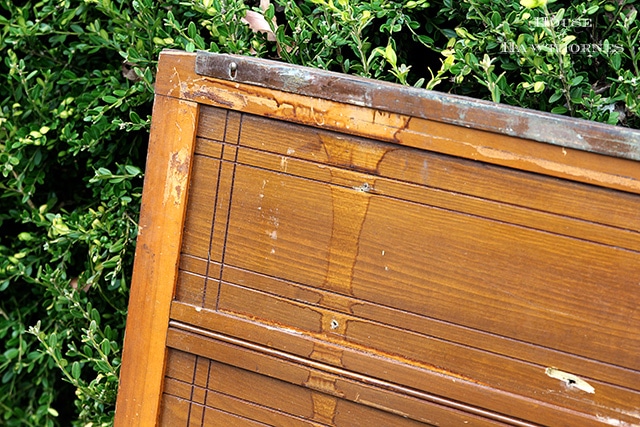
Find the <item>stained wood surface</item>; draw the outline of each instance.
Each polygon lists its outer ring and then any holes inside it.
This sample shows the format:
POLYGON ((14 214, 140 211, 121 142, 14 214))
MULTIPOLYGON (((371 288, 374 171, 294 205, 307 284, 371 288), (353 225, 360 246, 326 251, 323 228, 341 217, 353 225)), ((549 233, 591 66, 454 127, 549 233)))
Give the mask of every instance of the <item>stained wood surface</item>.
MULTIPOLYGON (((391 143, 418 148, 578 181, 640 193, 640 170, 635 162, 622 157, 613 157, 602 162, 602 156, 592 152, 583 151, 575 148, 578 144, 559 145, 540 143, 533 140, 511 135, 504 129, 502 133, 467 128, 472 124, 463 121, 464 126, 423 118, 418 115, 408 115, 396 112, 395 98, 386 96, 389 104, 387 109, 366 107, 366 95, 351 94, 355 101, 348 105, 329 99, 308 97, 294 92, 283 92, 255 85, 194 75, 193 56, 176 52, 172 55, 166 54, 166 65, 173 68, 173 74, 156 84, 156 93, 193 100, 200 103, 279 119, 290 122, 339 131, 344 134, 363 136, 391 143)), ((620 130, 612 126, 595 124, 601 131, 602 125, 611 133, 611 139, 600 133, 598 146, 606 146, 609 141, 614 144, 625 137, 619 135, 620 130)), ((638 131, 625 130, 628 151, 637 150, 638 131)), ((486 113, 488 118, 481 121, 490 123, 493 115, 483 111, 484 106, 480 103, 469 117, 476 118, 486 113)), ((554 126, 574 128, 578 125, 565 121, 556 121, 554 126)), ((380 82, 370 82, 370 90, 375 92, 380 82)), ((590 122, 580 121, 586 127, 591 127, 590 122)), ((232 60, 225 56, 225 63, 229 64, 232 60)), ((567 131, 565 137, 573 134, 567 131)))
MULTIPOLYGON (((599 426, 640 425, 640 320, 638 291, 640 264, 640 204, 638 163, 632 159, 584 151, 555 139, 547 144, 498 131, 484 118, 476 130, 471 120, 462 127, 450 118, 369 100, 366 89, 378 84, 358 79, 349 98, 330 95, 311 98, 313 87, 305 84, 297 94, 286 74, 268 73, 260 83, 253 80, 269 63, 240 62, 247 74, 220 76, 230 57, 215 55, 199 61, 200 72, 210 72, 214 77, 195 74, 195 55, 167 51, 161 56, 156 105, 143 207, 142 229, 138 245, 116 422, 120 425, 304 426, 425 425, 599 426), (179 165, 170 163, 174 152, 190 153, 179 165), (165 154, 153 154, 164 143, 165 154)), ((469 117, 478 117, 487 105, 465 100, 469 117)), ((598 125, 599 135, 628 135, 598 125)), ((384 92, 396 88, 401 99, 412 92, 384 84, 384 92)), ((329 77, 311 73, 316 82, 329 77)))
POLYGON ((156 95, 153 112, 154 116, 165 119, 153 121, 148 152, 137 244, 126 329, 115 422, 119 426, 153 426, 158 416, 158 405, 161 393, 166 351, 166 332, 179 259, 189 177, 198 113, 198 105, 192 102, 156 95))
POLYGON ((356 76, 339 74, 292 65, 235 55, 210 55, 202 53, 196 57, 196 72, 201 75, 294 93, 310 97, 327 99, 349 105, 364 106, 373 110, 388 111, 454 125, 503 134, 559 146, 626 158, 640 160, 640 133, 623 127, 614 127, 595 122, 573 119, 561 116, 448 94, 405 87, 380 81, 374 81, 356 76))

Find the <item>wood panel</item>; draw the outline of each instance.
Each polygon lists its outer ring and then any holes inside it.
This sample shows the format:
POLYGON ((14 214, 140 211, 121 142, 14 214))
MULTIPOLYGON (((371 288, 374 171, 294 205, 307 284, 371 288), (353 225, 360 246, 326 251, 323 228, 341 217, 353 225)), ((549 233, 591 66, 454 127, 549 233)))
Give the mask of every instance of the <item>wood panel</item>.
MULTIPOLYGON (((315 92, 313 84, 300 83, 301 69, 278 65, 259 82, 256 77, 270 62, 219 55, 198 59, 200 75, 194 73, 195 55, 165 51, 156 84, 157 98, 141 224, 146 224, 139 239, 116 425, 227 426, 503 425, 520 426, 564 426, 640 425, 640 319, 638 289, 640 282, 640 175, 635 155, 637 133, 587 124, 574 141, 567 133, 551 132, 547 140, 529 129, 495 127, 482 111, 507 124, 507 109, 467 100, 424 97, 420 91, 382 84, 380 92, 397 90, 398 99, 416 99, 401 107, 374 94, 377 83, 355 79, 352 94, 315 92), (168 162, 184 145, 189 155, 185 168, 168 162), (233 77, 219 75, 231 59, 245 71, 233 77), (584 135, 586 130, 611 137, 612 149, 584 135), (463 109, 467 119, 454 120, 450 108, 463 109), (443 110, 417 111, 417 105, 433 107, 438 99, 443 110), (166 139, 163 157, 152 150, 166 139)), ((341 76, 308 70, 303 81, 345 89, 341 76)), ((514 110, 523 121, 547 125, 557 119, 514 110)), ((565 126, 576 130, 580 124, 569 119, 565 126)))

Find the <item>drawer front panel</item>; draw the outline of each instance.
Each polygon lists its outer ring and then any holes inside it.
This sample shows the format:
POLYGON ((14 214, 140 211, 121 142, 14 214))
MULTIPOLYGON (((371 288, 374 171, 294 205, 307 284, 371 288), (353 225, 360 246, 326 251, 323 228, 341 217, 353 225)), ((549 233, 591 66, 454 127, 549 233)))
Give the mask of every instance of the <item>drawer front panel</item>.
POLYGON ((118 400, 116 426, 395 426, 640 426, 640 170, 634 152, 618 155, 640 137, 631 131, 515 111, 519 127, 513 127, 505 107, 242 57, 164 52, 160 64, 118 400), (333 97, 334 87, 353 88, 355 93, 333 97), (547 137, 529 127, 537 122, 552 133, 547 137), (593 130, 597 136, 572 135, 583 128, 593 130), (317 84, 326 84, 327 93, 317 91, 317 84), (205 75, 195 74, 196 61, 205 75), (599 147, 585 146, 586 137, 599 147))

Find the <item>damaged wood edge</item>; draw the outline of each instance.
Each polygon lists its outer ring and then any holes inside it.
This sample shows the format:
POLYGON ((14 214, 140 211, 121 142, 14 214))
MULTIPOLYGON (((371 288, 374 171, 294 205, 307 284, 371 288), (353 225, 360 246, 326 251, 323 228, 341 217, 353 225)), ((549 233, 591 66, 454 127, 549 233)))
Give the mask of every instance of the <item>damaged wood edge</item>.
POLYGON ((574 149, 634 160, 640 160, 640 131, 632 129, 526 109, 462 96, 447 94, 322 70, 237 55, 198 52, 196 58, 196 73, 200 75, 247 84, 369 108, 452 124, 574 149))
POLYGON ((231 81, 199 76, 192 72, 196 56, 183 53, 163 52, 165 80, 159 81, 156 90, 158 94, 184 98, 208 105, 254 114, 261 116, 350 134, 406 146, 528 171, 598 186, 640 194, 640 169, 635 161, 623 158, 609 157, 604 162, 601 155, 591 152, 545 144, 512 136, 394 113, 390 113, 356 105, 346 106, 338 102, 231 81))
POLYGON ((590 384, 581 378, 576 375, 562 371, 553 367, 549 367, 545 369, 546 375, 552 378, 562 381, 569 388, 574 388, 582 391, 587 393, 594 394, 596 389, 590 384))
POLYGON ((198 116, 198 103, 157 95, 154 104, 153 116, 140 218, 123 351, 123 359, 116 405, 115 426, 120 427, 156 425, 162 393, 166 346, 166 329, 178 271, 182 232, 186 210, 187 189, 192 162, 198 116))

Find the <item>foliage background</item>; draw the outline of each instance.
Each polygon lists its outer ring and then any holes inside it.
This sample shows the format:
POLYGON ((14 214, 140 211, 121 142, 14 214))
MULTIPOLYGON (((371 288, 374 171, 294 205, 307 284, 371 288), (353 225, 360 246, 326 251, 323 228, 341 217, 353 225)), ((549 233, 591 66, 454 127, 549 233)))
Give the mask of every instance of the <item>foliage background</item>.
POLYGON ((0 0, 0 245, 0 424, 8 426, 111 425, 113 418, 143 172, 153 96, 154 73, 158 54, 163 48, 196 49, 252 55, 483 98, 520 106, 638 128, 640 61, 635 1, 522 2, 477 0, 399 1, 367 0, 279 0, 255 2, 236 0, 62 0, 20 1, 0 0))

